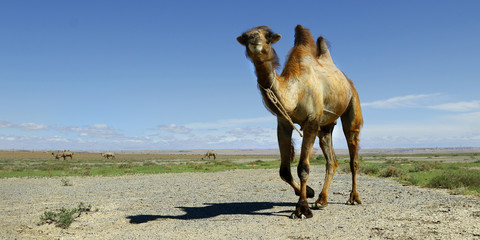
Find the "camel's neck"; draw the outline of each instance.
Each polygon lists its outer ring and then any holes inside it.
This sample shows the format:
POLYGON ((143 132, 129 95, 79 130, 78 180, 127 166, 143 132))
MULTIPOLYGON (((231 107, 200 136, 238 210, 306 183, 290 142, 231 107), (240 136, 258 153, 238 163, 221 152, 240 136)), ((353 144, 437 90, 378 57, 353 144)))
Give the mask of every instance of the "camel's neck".
POLYGON ((271 61, 267 61, 263 62, 254 62, 255 68, 256 69, 257 81, 260 86, 266 89, 271 87, 276 76, 275 68, 273 62, 271 61))

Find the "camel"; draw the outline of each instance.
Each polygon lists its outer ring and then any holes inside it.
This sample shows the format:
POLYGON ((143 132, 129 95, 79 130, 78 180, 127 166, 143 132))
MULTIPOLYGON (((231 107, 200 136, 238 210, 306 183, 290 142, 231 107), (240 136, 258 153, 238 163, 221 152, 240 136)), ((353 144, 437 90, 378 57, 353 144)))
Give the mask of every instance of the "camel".
POLYGON ((216 154, 214 150, 208 150, 204 155, 202 158, 202 160, 203 160, 208 157, 209 160, 211 156, 215 159, 213 160, 216 160, 216 154))
POLYGON ((103 157, 106 159, 113 158, 111 159, 115 159, 115 154, 112 152, 107 152, 103 153, 100 153, 102 156, 103 157))
POLYGON ((256 72, 258 86, 262 96, 264 104, 271 113, 277 116, 277 137, 281 156, 280 177, 292 187, 299 199, 291 218, 311 218, 313 214, 308 204, 307 197, 312 199, 315 195, 314 190, 307 185, 310 169, 310 159, 314 142, 318 135, 320 146, 326 159, 326 171, 324 184, 321 193, 313 205, 315 209, 327 207, 327 194, 338 164, 332 145, 332 132, 338 118, 341 119, 344 134, 347 140, 350 158, 350 167, 352 174, 352 188, 347 204, 361 204, 356 185, 356 174, 359 167, 358 149, 360 129, 363 124, 359 96, 351 80, 335 66, 325 41, 323 37, 318 37, 316 44, 310 31, 299 24, 295 29, 294 47, 291 49, 284 68, 280 75, 275 72, 279 65, 279 59, 272 45, 281 39, 281 35, 273 33, 268 26, 256 27, 237 37, 237 41, 246 48, 246 56, 253 62, 256 72), (300 158, 297 169, 300 184, 292 177, 290 165, 294 156, 294 148, 292 144, 292 132, 295 127, 294 123, 298 124, 303 132, 300 158))
POLYGON ((63 160, 66 160, 67 157, 70 157, 71 161, 73 158, 73 154, 75 153, 65 150, 62 152, 52 153, 52 155, 56 158, 54 159, 58 159, 63 158, 63 160))

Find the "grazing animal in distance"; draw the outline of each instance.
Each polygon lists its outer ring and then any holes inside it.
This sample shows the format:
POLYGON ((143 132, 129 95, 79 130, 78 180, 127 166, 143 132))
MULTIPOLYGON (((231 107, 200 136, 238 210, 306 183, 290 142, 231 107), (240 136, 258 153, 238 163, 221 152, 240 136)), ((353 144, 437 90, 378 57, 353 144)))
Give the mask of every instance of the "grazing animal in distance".
POLYGON ((52 155, 56 158, 54 159, 58 159, 63 158, 63 160, 66 160, 67 157, 70 157, 71 161, 73 159, 73 155, 74 153, 70 151, 65 150, 62 152, 58 151, 57 153, 53 153, 52 151, 52 155))
POLYGON ((102 157, 104 157, 106 159, 111 159, 109 158, 115 159, 115 154, 112 152, 104 152, 106 153, 101 153, 102 157))
POLYGON ((204 155, 202 158, 203 161, 205 158, 211 159, 209 158, 211 157, 215 158, 213 159, 216 160, 216 156, 217 156, 214 150, 208 150, 204 155))
POLYGON ((266 108, 277 117, 277 137, 281 156, 280 177, 294 189, 295 194, 300 197, 291 218, 311 218, 313 214, 308 204, 307 198, 314 197, 315 193, 307 184, 310 171, 310 159, 315 138, 319 137, 320 146, 326 159, 326 173, 323 188, 313 207, 320 208, 327 206, 327 193, 338 165, 332 144, 332 132, 338 118, 341 119, 343 130, 348 146, 350 158, 350 167, 352 174, 352 189, 348 200, 348 204, 361 203, 356 186, 356 174, 359 167, 358 148, 360 129, 363 123, 359 96, 351 80, 335 66, 325 41, 323 37, 319 37, 315 43, 311 31, 298 24, 295 29, 294 47, 291 49, 284 68, 280 75, 275 72, 279 65, 279 59, 272 45, 281 39, 281 35, 273 32, 266 26, 256 27, 237 37, 237 41, 246 48, 246 55, 254 64, 258 86, 263 98, 266 108), (299 124, 303 132, 300 159, 296 170, 301 183, 299 185, 292 176, 290 166, 294 156, 294 148, 292 142, 292 132, 295 127, 294 123, 299 124))

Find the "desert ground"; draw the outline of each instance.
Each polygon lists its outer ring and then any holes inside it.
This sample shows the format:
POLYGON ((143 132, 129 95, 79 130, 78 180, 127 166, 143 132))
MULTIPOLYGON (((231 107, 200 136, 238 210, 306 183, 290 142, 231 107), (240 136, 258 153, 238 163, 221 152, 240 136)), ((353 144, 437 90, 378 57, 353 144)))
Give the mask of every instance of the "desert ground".
MULTIPOLYGON (((279 178, 278 169, 261 170, 235 170, 211 173, 173 173, 149 175, 131 175, 111 177, 67 177, 72 186, 65 186, 58 177, 42 178, 10 178, 0 179, 0 239, 480 239, 480 198, 473 196, 451 195, 445 191, 403 185, 390 179, 358 176, 358 189, 363 205, 346 205, 351 185, 351 175, 337 171, 330 189, 327 208, 315 211, 312 219, 293 219, 289 217, 298 199, 291 188, 279 178), (68 229, 63 229, 51 224, 40 224, 40 217, 44 212, 76 207, 81 202, 91 205, 93 211, 81 214, 68 229)), ((314 188, 318 197, 325 170, 323 166, 313 166, 310 174, 309 185, 314 188)), ((314 199, 308 199, 312 204, 314 199)))

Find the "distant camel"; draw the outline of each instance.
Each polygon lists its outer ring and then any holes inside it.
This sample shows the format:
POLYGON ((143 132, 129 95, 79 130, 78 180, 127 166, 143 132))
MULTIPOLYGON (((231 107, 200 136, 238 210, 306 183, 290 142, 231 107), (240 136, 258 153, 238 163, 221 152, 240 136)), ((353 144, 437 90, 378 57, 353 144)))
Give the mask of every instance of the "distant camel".
POLYGON ((65 150, 62 152, 52 153, 52 155, 56 158, 54 159, 58 159, 63 158, 63 160, 66 160, 67 157, 70 157, 71 161, 73 158, 73 154, 75 153, 65 150))
POLYGON ((350 167, 352 174, 352 189, 348 200, 348 204, 361 203, 356 186, 356 174, 359 167, 358 148, 360 129, 363 123, 359 97, 353 84, 342 71, 335 66, 323 37, 319 37, 316 43, 308 29, 298 25, 295 29, 295 40, 282 73, 278 75, 275 70, 279 65, 279 59, 271 45, 281 40, 281 35, 273 33, 267 25, 254 28, 237 37, 237 41, 246 47, 246 55, 254 63, 258 86, 267 109, 277 116, 277 135, 281 158, 280 175, 282 179, 292 186, 299 199, 295 210, 292 214, 292 218, 309 218, 313 216, 308 204, 307 197, 314 197, 315 193, 307 184, 310 171, 310 160, 313 145, 317 136, 320 140, 320 146, 326 159, 326 173, 323 188, 313 208, 321 208, 327 205, 327 193, 338 165, 332 145, 332 133, 337 119, 341 118, 344 134, 347 140, 350 157, 350 167), (295 127, 294 123, 298 124, 303 130, 301 153, 297 171, 300 181, 299 185, 292 176, 290 164, 294 156, 294 148, 292 144, 292 132, 295 127))
POLYGON ((215 159, 213 160, 216 160, 216 154, 214 150, 210 150, 206 152, 202 158, 202 160, 203 160, 208 157, 209 160, 211 156, 215 159))
POLYGON ((103 153, 100 153, 102 156, 103 157, 106 159, 113 158, 111 159, 115 159, 115 154, 112 152, 107 152, 103 153))

